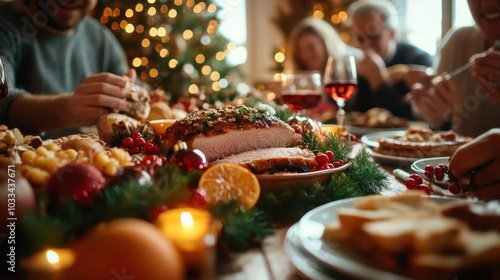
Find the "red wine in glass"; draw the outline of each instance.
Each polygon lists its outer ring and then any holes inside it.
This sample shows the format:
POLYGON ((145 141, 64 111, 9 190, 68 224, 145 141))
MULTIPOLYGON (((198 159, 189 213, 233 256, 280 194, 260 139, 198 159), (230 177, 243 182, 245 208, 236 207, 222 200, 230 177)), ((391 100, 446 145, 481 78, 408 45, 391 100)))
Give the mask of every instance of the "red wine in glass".
POLYGON ((305 90, 299 90, 295 93, 291 93, 288 91, 283 91, 281 96, 284 103, 286 103, 291 110, 295 112, 299 112, 303 110, 307 110, 316 107, 321 100, 322 96, 320 92, 305 90))
POLYGON ((357 80, 356 63, 354 57, 347 55, 349 56, 329 57, 328 59, 324 77, 324 83, 326 91, 336 102, 339 108, 337 112, 337 121, 339 125, 343 126, 345 112, 344 110, 345 102, 351 99, 357 90, 357 80))
POLYGON ((5 69, 1 57, 0 59, 0 100, 3 100, 8 94, 8 90, 7 77, 5 69))
POLYGON ((357 87, 357 83, 351 82, 337 82, 335 83, 329 83, 325 85, 326 91, 335 101, 343 100, 344 102, 350 100, 353 96, 356 91, 357 87))

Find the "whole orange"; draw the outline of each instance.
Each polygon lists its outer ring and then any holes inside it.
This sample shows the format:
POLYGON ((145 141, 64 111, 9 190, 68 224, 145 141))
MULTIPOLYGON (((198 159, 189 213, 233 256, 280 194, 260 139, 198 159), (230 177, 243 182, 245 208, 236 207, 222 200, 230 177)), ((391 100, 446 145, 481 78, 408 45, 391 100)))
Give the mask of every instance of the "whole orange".
POLYGON ((165 237, 154 225, 139 219, 123 218, 98 226, 81 239, 75 241, 70 247, 74 250, 76 257, 74 265, 68 270, 68 274, 64 279, 83 280, 137 279, 158 280, 170 279, 175 280, 185 278, 184 269, 184 264, 178 252, 170 240, 165 237))

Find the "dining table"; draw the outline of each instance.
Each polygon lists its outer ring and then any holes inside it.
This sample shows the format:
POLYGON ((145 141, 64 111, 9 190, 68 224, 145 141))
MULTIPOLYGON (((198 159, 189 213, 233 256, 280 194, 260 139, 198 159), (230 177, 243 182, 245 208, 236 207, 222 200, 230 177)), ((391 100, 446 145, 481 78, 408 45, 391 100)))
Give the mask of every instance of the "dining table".
MULTIPOLYGON (((259 245, 243 252, 230 254, 225 260, 219 260, 217 264, 216 279, 227 280, 252 280, 256 279, 263 280, 294 280, 311 279, 295 267, 285 249, 284 243, 287 232, 294 223, 280 226, 274 229, 274 234, 265 238, 259 245)), ((410 168, 409 164, 401 164, 397 165, 391 164, 379 164, 380 168, 387 173, 387 187, 380 193, 383 195, 395 195, 404 192, 406 189, 404 182, 392 174, 395 169, 402 169, 410 172, 410 168)), ((349 279, 346 275, 344 279, 349 279)))

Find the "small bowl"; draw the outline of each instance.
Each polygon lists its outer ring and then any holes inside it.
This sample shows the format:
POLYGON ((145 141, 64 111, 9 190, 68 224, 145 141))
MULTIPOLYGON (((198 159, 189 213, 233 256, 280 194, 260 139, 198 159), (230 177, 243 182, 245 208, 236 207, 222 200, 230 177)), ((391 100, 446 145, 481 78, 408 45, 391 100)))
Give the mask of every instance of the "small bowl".
POLYGON ((154 133, 158 135, 163 136, 164 135, 167 128, 177 121, 176 119, 160 119, 156 120, 148 121, 154 133))

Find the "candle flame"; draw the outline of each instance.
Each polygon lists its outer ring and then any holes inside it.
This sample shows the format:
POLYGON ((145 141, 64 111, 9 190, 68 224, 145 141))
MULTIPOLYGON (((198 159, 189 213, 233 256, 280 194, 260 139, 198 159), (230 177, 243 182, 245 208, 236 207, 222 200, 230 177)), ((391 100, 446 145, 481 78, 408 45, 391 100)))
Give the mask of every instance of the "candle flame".
POLYGON ((48 250, 46 254, 47 259, 49 263, 54 264, 59 262, 59 258, 58 254, 54 251, 52 250, 48 250))
POLYGON ((185 227, 192 227, 193 225, 193 216, 188 212, 182 212, 180 217, 182 225, 185 227))

